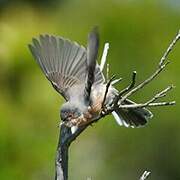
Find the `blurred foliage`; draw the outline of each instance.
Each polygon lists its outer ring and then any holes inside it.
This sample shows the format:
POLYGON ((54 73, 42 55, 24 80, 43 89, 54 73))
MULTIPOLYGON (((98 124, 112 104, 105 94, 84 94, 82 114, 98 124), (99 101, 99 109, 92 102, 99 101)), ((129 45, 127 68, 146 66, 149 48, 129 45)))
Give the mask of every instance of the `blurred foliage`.
MULTIPOLYGON (((81 0, 53 1, 48 0, 44 1, 37 0, 17 1, 0 0, 0 163, 0 179, 6 180, 23 179, 29 180, 52 179, 54 172, 54 160, 58 136, 59 110, 63 100, 53 89, 42 73, 29 52, 27 44, 31 42, 31 38, 42 33, 58 34, 86 45, 87 34, 93 25, 99 25, 101 40, 100 55, 104 42, 111 42, 108 57, 111 72, 125 79, 117 88, 121 89, 128 84, 132 70, 138 71, 138 83, 152 73, 166 47, 175 35, 180 27, 180 2, 168 0, 151 1, 131 0, 113 0, 85 1, 81 0)), ((146 88, 135 95, 132 99, 141 102, 146 100, 159 90, 165 88, 169 83, 178 86, 166 99, 178 101, 175 107, 161 107, 153 109, 154 117, 150 123, 145 128, 131 129, 117 126, 115 122, 111 116, 105 118, 82 134, 71 146, 69 164, 70 180, 80 180, 90 177, 94 180, 122 179, 124 180, 137 179, 145 169, 152 172, 151 179, 166 180, 180 180, 180 130, 179 110, 180 92, 179 70, 180 66, 180 42, 175 48, 169 58, 172 62, 162 74, 146 88)))

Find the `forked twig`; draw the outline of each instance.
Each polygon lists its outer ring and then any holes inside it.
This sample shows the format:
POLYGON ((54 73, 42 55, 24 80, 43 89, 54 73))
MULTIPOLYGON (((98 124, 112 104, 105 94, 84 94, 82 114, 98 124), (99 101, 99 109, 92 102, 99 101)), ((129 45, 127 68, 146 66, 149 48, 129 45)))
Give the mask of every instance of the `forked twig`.
POLYGON ((165 62, 165 61, 175 45, 178 41, 180 38, 180 29, 177 34, 173 40, 170 44, 160 60, 159 64, 157 69, 151 76, 141 83, 136 87, 130 91, 124 96, 121 99, 119 103, 121 104, 122 102, 137 91, 142 88, 150 82, 156 77, 158 76, 161 71, 165 69, 166 65, 169 64, 169 61, 165 62))
POLYGON ((119 103, 121 104, 123 101, 136 92, 140 89, 142 88, 150 82, 156 77, 157 77, 159 73, 163 70, 165 69, 163 68, 165 68, 168 63, 169 65, 169 61, 167 62, 161 66, 159 66, 157 70, 148 78, 133 89, 130 91, 125 95, 121 98, 119 103))
POLYGON ((139 180, 144 180, 148 178, 151 172, 149 171, 144 171, 144 172, 140 178, 139 180))
POLYGON ((141 104, 135 104, 123 105, 119 105, 119 108, 135 108, 150 107, 161 106, 174 105, 175 103, 175 101, 167 102, 163 102, 153 103, 158 99, 164 97, 167 95, 167 91, 168 92, 174 88, 174 86, 172 85, 168 87, 155 95, 155 96, 145 103, 141 104))

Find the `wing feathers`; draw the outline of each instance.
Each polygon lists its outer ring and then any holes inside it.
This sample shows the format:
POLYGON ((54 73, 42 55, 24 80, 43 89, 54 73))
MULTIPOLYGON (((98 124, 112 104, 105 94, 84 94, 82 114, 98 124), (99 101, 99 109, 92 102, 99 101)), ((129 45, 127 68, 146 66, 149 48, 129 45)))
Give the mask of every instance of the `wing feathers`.
MULTIPOLYGON (((87 72, 87 52, 85 48, 77 43, 63 38, 50 35, 40 35, 38 39, 32 38, 32 44, 29 45, 29 48, 35 59, 48 79, 56 90, 63 95, 66 100, 71 97, 68 93, 69 89, 73 88, 76 85, 81 84, 85 84, 87 72)), ((94 83, 105 82, 102 73, 101 73, 98 65, 96 65, 96 71, 97 77, 95 74, 95 78, 98 81, 94 83)))
POLYGON ((85 87, 85 93, 84 91, 86 101, 89 105, 90 101, 90 96, 92 84, 94 83, 95 79, 96 62, 98 53, 99 43, 99 36, 97 30, 97 28, 94 28, 90 33, 88 37, 88 41, 87 54, 87 79, 85 87))

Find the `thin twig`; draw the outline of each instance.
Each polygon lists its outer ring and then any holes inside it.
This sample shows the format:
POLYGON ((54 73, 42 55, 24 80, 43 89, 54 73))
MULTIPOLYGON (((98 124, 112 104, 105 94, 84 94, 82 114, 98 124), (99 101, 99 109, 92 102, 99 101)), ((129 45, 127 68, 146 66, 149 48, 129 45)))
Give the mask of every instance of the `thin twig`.
POLYGON ((159 66, 161 66, 165 63, 164 62, 173 48, 177 42, 180 38, 180 30, 179 30, 176 36, 170 44, 169 46, 163 55, 159 63, 159 66))
POLYGON ((172 85, 170 86, 169 86, 165 89, 158 93, 152 98, 145 103, 141 104, 133 104, 123 105, 119 105, 119 108, 128 108, 126 109, 131 108, 150 107, 161 106, 174 105, 175 103, 175 101, 169 102, 165 102, 153 103, 158 99, 164 97, 167 95, 167 91, 168 92, 174 88, 176 88, 172 85))
POLYGON ((111 84, 114 85, 120 82, 121 80, 122 82, 122 78, 117 79, 113 80, 111 84))
POLYGON ((137 91, 142 88, 150 82, 156 77, 157 77, 160 72, 165 69, 166 65, 169 64, 169 61, 165 62, 165 61, 175 45, 178 41, 180 38, 180 31, 179 31, 173 40, 172 43, 171 42, 164 54, 160 60, 159 64, 157 69, 151 76, 141 83, 136 87, 130 91, 123 97, 122 98, 120 101, 121 104, 125 99, 126 99, 137 91))
POLYGON ((133 89, 130 91, 120 99, 120 103, 121 103, 126 99, 137 91, 142 88, 150 82, 156 77, 157 77, 162 70, 164 70, 164 68, 165 68, 168 63, 169 65, 169 61, 167 62, 163 65, 158 68, 150 77, 141 83, 133 89))
POLYGON ((136 81, 136 73, 137 75, 136 71, 133 71, 132 78, 132 80, 129 86, 119 92, 118 96, 115 98, 114 104, 115 106, 118 105, 118 102, 122 96, 124 94, 131 90, 134 86, 136 81))
POLYGON ((175 105, 176 102, 174 101, 170 101, 172 102, 163 102, 151 103, 147 104, 149 103, 139 104, 133 104, 123 105, 119 105, 119 108, 126 109, 133 109, 137 108, 150 107, 162 106, 166 106, 175 105))
POLYGON ((166 96, 167 94, 166 93, 176 87, 172 85, 170 86, 169 86, 165 89, 161 91, 161 92, 156 94, 153 98, 146 102, 148 103, 145 104, 149 104, 154 102, 158 99, 166 96))
POLYGON ((102 112, 104 110, 104 106, 106 99, 109 88, 112 82, 115 77, 115 75, 113 75, 106 85, 106 88, 104 96, 102 103, 102 112))
POLYGON ((135 85, 137 72, 135 71, 133 71, 132 76, 132 80, 129 86, 119 92, 119 97, 120 97, 127 92, 133 88, 134 86, 135 85))
POLYGON ((105 43, 103 53, 101 60, 100 67, 101 73, 103 71, 106 61, 109 47, 109 43, 105 43))
POLYGON ((144 171, 144 172, 140 178, 140 180, 144 180, 148 178, 151 172, 149 171, 144 171))

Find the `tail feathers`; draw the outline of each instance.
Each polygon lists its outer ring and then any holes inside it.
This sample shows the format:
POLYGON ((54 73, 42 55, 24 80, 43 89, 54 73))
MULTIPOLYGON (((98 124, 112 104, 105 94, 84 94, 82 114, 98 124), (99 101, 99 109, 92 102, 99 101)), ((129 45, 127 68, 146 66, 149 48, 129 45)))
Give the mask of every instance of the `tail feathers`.
POLYGON ((112 114, 119 125, 127 127, 132 127, 132 128, 136 127, 140 127, 144 126, 153 115, 150 111, 145 108, 138 108, 136 109, 120 109, 116 111, 113 111, 112 114))

